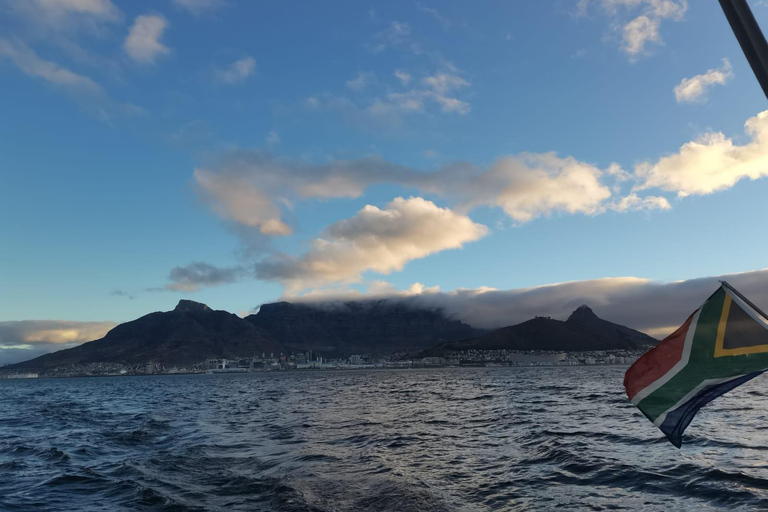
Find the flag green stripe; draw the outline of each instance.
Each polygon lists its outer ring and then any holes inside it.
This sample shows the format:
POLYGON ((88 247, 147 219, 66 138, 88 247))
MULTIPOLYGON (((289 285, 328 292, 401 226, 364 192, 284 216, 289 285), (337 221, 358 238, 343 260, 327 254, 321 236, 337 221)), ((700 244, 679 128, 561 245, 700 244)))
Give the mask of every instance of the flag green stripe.
POLYGON ((768 367, 768 353, 731 356, 715 358, 714 354, 717 331, 725 297, 725 291, 721 289, 703 305, 692 343, 690 356, 688 364, 666 383, 636 404, 646 417, 653 421, 676 404, 706 379, 715 379, 733 377, 759 371, 768 367))

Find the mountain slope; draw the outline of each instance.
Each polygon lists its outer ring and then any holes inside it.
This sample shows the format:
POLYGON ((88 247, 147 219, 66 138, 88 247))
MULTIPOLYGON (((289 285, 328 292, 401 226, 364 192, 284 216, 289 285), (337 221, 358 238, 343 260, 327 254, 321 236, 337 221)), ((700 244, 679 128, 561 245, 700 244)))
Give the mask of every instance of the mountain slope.
POLYGON ((440 355, 463 350, 520 350, 585 351, 647 348, 656 344, 658 340, 636 330, 600 319, 590 308, 585 305, 575 310, 566 322, 543 317, 539 317, 513 326, 505 327, 484 335, 458 342, 441 344, 423 352, 425 356, 440 355))
POLYGON ((152 313, 135 320, 121 324, 114 328, 102 339, 86 343, 77 347, 52 353, 15 365, 16 368, 47 368, 72 364, 83 364, 95 362, 108 362, 130 364, 139 364, 154 360, 174 364, 196 363, 211 357, 231 357, 266 352, 284 352, 284 347, 271 336, 252 324, 231 313, 211 310, 206 305, 182 299, 173 311, 152 313))
POLYGON ((257 314, 245 318, 291 348, 304 351, 311 350, 330 355, 347 355, 357 353, 385 353, 423 349, 445 341, 454 341, 476 336, 485 332, 458 321, 447 318, 440 310, 432 310, 413 307, 400 301, 377 300, 316 305, 282 302, 262 305, 257 314))

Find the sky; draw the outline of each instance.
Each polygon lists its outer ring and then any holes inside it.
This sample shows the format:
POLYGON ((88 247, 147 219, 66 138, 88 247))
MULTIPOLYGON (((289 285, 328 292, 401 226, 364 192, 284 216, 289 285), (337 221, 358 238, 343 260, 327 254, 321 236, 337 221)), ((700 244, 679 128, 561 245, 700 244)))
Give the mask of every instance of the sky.
MULTIPOLYGON (((272 301, 380 297, 427 298, 472 323, 493 328, 522 319, 522 313, 563 315, 578 301, 601 305, 614 316, 649 332, 661 332, 686 319, 642 308, 644 317, 625 313, 638 299, 681 303, 671 293, 683 283, 707 283, 680 306, 692 310, 707 297, 712 276, 733 275, 757 293, 768 280, 763 270, 768 242, 760 235, 768 191, 768 105, 717 3, 674 0, 578 0, 459 2, 421 2, 174 0, 0 0, 0 363, 97 338, 114 325, 154 311, 171 309, 184 297, 245 316, 272 301)), ((758 23, 768 26, 768 4, 752 1, 758 23)))

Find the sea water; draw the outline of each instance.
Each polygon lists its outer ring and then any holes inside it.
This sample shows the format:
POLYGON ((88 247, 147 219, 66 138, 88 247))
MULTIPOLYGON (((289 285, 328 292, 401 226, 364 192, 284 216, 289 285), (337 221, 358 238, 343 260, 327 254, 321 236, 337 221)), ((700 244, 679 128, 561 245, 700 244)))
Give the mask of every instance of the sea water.
POLYGON ((683 450, 676 449, 627 401, 621 384, 625 367, 499 368, 291 372, 224 375, 193 375, 0 381, 0 510, 307 511, 399 511, 575 509, 675 510, 768 509, 768 377, 758 378, 703 408, 685 434, 683 450))

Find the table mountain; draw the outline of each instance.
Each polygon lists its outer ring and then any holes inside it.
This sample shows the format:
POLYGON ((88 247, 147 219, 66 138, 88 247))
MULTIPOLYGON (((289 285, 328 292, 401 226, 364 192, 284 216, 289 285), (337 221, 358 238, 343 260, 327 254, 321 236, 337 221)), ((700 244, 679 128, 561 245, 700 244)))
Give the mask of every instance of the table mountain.
POLYGON ((387 353, 423 349, 442 342, 459 340, 476 336, 485 332, 448 317, 441 310, 420 308, 402 301, 384 300, 373 300, 326 304, 307 304, 283 302, 262 305, 257 314, 246 317, 247 321, 267 332, 291 348, 303 351, 310 350, 330 355, 346 355, 358 353, 387 353))

